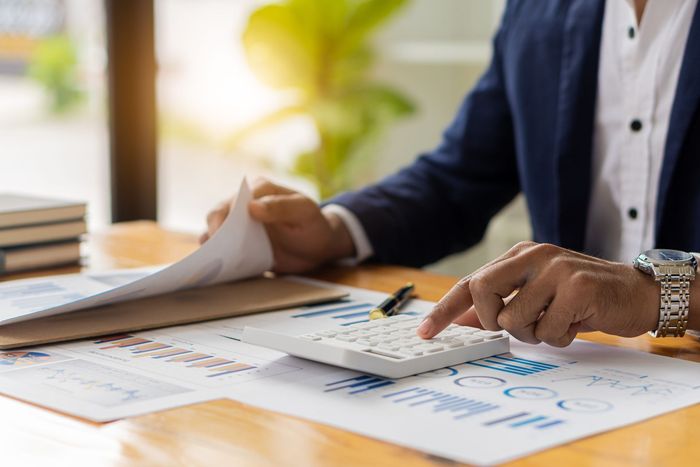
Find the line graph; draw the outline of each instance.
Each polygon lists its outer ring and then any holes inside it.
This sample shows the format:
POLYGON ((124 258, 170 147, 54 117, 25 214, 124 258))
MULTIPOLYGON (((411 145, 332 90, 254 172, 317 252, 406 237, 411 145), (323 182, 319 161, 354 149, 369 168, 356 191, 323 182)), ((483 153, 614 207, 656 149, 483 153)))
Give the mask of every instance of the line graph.
POLYGON ((35 367, 30 367, 13 372, 12 380, 18 383, 24 383, 28 387, 47 386, 61 393, 69 395, 73 398, 91 402, 104 407, 112 407, 189 392, 189 389, 160 381, 140 375, 83 360, 71 360, 64 362, 35 367))

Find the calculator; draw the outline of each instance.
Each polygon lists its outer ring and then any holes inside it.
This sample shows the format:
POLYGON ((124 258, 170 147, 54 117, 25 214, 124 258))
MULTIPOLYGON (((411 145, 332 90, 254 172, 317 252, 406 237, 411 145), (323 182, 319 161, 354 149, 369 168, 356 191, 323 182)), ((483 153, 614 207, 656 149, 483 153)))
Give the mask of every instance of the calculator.
POLYGON ((389 317, 347 326, 339 326, 301 335, 295 336, 259 328, 245 327, 240 341, 284 352, 290 355, 362 372, 390 378, 400 378, 499 354, 509 352, 509 336, 504 332, 495 332, 452 324, 437 336, 431 339, 422 339, 416 335, 416 330, 423 318, 398 314, 389 317))

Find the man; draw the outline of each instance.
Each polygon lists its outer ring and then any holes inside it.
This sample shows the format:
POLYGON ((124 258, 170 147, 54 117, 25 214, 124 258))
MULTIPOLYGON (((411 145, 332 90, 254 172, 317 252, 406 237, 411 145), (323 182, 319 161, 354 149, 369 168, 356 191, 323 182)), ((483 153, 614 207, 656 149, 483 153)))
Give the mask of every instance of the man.
MULTIPOLYGON (((657 245, 688 251, 700 251, 700 39, 700 11, 696 11, 697 0, 511 0, 495 38, 492 64, 464 102, 438 148, 378 184, 335 198, 322 209, 306 197, 267 181, 257 182, 249 209, 252 216, 266 225, 274 251, 277 272, 305 272, 324 263, 347 258, 420 266, 476 244, 481 238, 491 217, 522 190, 526 197, 536 242, 521 243, 499 258, 460 280, 419 327, 418 334, 429 339, 452 322, 494 330, 505 329, 523 342, 567 346, 581 330, 597 330, 626 337, 656 330, 658 335, 682 335, 686 328, 700 330, 700 281, 693 281, 695 265, 691 255, 669 252, 640 256, 637 269, 630 264, 636 255, 657 245), (511 301, 503 300, 517 290, 511 301)), ((227 214, 226 204, 208 216, 209 229, 203 241, 216 230, 227 214)))

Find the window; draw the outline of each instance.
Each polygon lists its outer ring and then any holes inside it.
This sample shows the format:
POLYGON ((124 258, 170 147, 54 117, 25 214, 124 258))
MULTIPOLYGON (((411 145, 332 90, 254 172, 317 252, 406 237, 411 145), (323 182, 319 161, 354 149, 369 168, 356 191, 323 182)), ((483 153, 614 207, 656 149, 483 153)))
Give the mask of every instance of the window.
POLYGON ((91 230, 109 223, 109 176, 108 141, 105 104, 105 79, 104 14, 101 2, 90 0, 0 0, 0 190, 88 201, 89 205, 89 221, 91 230))

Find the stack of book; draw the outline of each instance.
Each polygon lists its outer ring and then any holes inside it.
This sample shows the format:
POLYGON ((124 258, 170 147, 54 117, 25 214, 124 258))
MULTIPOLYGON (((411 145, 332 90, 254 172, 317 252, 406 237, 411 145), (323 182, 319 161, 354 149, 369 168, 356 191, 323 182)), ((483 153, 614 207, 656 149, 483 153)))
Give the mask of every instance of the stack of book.
POLYGON ((22 271, 26 270, 79 263, 81 258, 80 249, 81 236, 87 231, 85 217, 87 204, 81 203, 11 194, 0 194, 0 274, 22 271))

